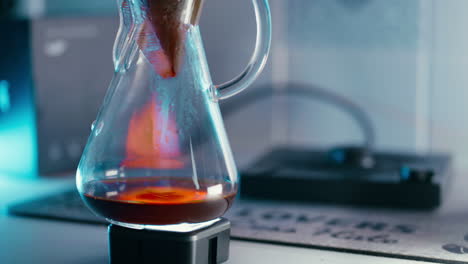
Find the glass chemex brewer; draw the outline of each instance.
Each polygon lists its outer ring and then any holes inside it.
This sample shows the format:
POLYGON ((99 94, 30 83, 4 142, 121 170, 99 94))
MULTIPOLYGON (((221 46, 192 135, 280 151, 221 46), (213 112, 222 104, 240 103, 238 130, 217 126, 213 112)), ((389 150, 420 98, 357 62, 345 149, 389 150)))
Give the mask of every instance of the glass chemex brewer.
POLYGON ((204 0, 118 0, 120 11, 120 26, 114 47, 115 74, 95 122, 79 165, 76 179, 79 192, 86 205, 96 214, 107 219, 109 223, 110 263, 220 263, 228 259, 229 231, 229 222, 221 217, 230 207, 237 192, 238 175, 218 106, 218 101, 234 95, 250 85, 254 81, 265 65, 271 42, 271 18, 267 0, 253 0, 257 23, 257 41, 253 55, 247 68, 236 78, 222 85, 213 85, 208 68, 198 24, 204 0))

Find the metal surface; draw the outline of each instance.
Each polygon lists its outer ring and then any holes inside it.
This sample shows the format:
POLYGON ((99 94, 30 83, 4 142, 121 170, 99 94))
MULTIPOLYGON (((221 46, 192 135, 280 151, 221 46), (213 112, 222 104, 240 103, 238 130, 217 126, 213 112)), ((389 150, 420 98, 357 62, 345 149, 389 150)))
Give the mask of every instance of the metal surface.
MULTIPOLYGON (((12 217, 3 215, 0 219, 0 232, 3 237, 0 241, 0 258, 2 264, 24 264, 37 263, 60 264, 66 263, 73 264, 103 264, 108 262, 106 228, 102 226, 83 225, 12 217)), ((232 240, 230 250, 230 259, 226 264, 278 264, 291 263, 292 259, 294 264, 347 264, 351 263, 370 264, 421 264, 426 262, 403 260, 337 252, 330 251, 264 244, 232 240)))

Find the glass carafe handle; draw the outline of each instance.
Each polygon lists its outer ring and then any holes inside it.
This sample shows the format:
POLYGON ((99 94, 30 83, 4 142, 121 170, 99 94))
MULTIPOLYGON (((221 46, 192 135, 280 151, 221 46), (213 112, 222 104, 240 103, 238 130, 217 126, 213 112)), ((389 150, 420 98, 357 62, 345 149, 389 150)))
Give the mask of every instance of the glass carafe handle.
POLYGON ((265 66, 269 53, 271 42, 271 15, 268 0, 252 0, 254 6, 257 25, 257 33, 255 49, 248 65, 242 73, 232 80, 222 84, 215 86, 215 98, 220 100, 228 98, 240 92, 252 84, 257 78, 265 66))

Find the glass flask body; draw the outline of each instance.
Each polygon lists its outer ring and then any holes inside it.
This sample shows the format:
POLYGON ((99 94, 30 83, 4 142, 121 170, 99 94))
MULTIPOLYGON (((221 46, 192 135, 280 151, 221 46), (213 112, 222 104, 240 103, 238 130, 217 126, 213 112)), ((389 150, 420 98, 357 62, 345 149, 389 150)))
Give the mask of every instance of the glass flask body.
POLYGON ((269 47, 269 12, 266 0, 262 2, 267 12, 261 10, 255 0, 257 21, 267 22, 267 44, 257 43, 256 50, 249 66, 237 79, 218 87, 212 84, 203 48, 198 22, 204 0, 119 0, 121 22, 114 48, 115 74, 93 127, 77 171, 77 187, 82 198, 91 210, 113 223, 136 228, 166 229, 170 227, 177 231, 182 226, 195 228, 212 222, 225 213, 231 205, 237 192, 238 175, 223 124, 217 101, 242 89, 252 82, 263 67, 269 47))

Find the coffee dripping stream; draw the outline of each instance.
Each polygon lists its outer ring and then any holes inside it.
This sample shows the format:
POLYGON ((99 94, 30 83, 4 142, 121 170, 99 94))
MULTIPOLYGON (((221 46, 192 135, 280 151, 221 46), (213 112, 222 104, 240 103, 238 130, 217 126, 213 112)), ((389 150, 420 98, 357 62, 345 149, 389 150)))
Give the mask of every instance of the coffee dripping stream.
POLYGON ((138 41, 138 45, 147 55, 147 57, 155 67, 157 71, 162 77, 167 78, 176 77, 178 71, 184 55, 184 43, 186 39, 187 31, 191 25, 197 25, 199 20, 204 0, 185 1, 163 0, 157 1, 149 1, 147 6, 148 10, 148 17, 142 28, 138 41), (162 51, 154 51, 152 45, 159 41, 162 51))

